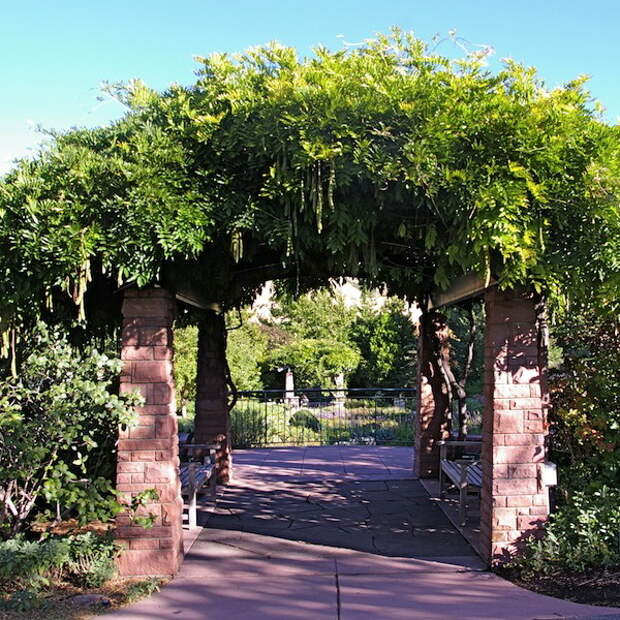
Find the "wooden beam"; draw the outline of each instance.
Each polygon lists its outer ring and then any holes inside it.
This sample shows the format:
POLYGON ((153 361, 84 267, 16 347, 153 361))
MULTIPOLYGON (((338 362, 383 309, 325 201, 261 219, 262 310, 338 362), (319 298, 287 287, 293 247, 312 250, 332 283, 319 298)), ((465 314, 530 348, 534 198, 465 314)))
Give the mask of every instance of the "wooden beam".
POLYGON ((487 283, 478 274, 471 272, 455 280, 446 290, 435 289, 430 296, 430 300, 429 309, 444 307, 456 304, 466 300, 482 296, 486 290, 495 286, 498 282, 493 278, 487 283))
POLYGON ((208 299, 199 295, 196 295, 194 291, 186 290, 181 291, 177 290, 175 294, 177 300, 197 308, 205 310, 212 310, 219 313, 222 311, 221 303, 208 301, 208 299))

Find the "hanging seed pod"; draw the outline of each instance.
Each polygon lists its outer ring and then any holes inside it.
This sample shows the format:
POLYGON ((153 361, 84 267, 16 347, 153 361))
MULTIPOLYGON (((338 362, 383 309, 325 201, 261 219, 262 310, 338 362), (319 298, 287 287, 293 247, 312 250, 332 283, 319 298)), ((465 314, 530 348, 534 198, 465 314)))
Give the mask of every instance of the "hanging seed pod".
POLYGON ((3 358, 7 358, 9 356, 10 348, 10 332, 12 331, 8 328, 2 332, 0 350, 0 354, 3 358))
POLYGON ((232 233, 231 240, 231 251, 233 255, 234 262, 239 262, 243 255, 243 240, 241 232, 242 231, 236 230, 232 233))
POLYGON ((17 341, 17 337, 16 330, 13 328, 11 331, 11 371, 12 377, 16 378, 17 376, 16 348, 17 341))
POLYGON ((317 199, 316 213, 317 217, 317 230, 320 234, 323 226, 322 222, 323 202, 323 193, 321 173, 321 166, 317 162, 317 181, 316 185, 317 199))
POLYGON ((53 312, 54 307, 53 302, 53 297, 51 289, 47 289, 45 295, 45 306, 49 311, 53 312))
POLYGON ((328 204, 330 209, 334 210, 335 206, 334 199, 334 194, 336 182, 336 178, 335 165, 334 158, 330 159, 329 167, 328 190, 328 204))

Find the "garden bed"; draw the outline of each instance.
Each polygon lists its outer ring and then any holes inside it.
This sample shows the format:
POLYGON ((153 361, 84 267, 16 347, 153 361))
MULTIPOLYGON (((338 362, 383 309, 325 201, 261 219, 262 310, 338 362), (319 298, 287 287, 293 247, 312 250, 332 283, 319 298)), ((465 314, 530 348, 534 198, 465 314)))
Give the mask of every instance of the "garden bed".
POLYGON ((8 609, 4 607, 7 601, 8 597, 0 595, 0 620, 81 620, 122 607, 135 602, 152 594, 163 584, 163 580, 154 578, 146 579, 124 579, 116 578, 96 589, 87 589, 76 587, 68 583, 59 584, 40 594, 34 599, 24 599, 22 609, 8 609), (76 597, 84 595, 93 595, 93 604, 80 603, 76 597), (102 601, 97 600, 100 596, 102 601))
POLYGON ((512 570, 498 571, 501 576, 513 582, 517 585, 538 593, 583 604, 596 605, 611 607, 620 607, 620 570, 610 570, 591 571, 584 573, 561 572, 548 575, 538 575, 526 578, 520 575, 517 571, 512 570))

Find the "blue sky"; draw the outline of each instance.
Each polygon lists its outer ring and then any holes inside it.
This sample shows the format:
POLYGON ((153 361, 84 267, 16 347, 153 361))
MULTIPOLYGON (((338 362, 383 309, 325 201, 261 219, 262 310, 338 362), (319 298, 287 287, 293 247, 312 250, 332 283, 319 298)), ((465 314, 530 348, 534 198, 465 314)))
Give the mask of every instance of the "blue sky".
MULTIPOLYGON (((287 0, 53 0, 0 0, 0 174, 8 169, 13 158, 31 154, 42 138, 34 130, 35 125, 59 129, 102 124, 123 114, 120 105, 110 100, 97 101, 102 81, 124 81, 137 76, 159 90, 174 82, 187 83, 193 80, 194 56, 219 51, 239 51, 274 39, 297 48, 306 55, 316 43, 340 49, 343 40, 356 43, 397 25, 428 40, 437 33, 446 36, 452 28, 472 45, 492 45, 495 49, 493 65, 508 56, 537 67, 550 88, 582 74, 591 74, 590 91, 606 108, 608 121, 616 123, 620 116, 620 0, 287 0)), ((450 56, 457 51, 449 40, 439 50, 450 56)))

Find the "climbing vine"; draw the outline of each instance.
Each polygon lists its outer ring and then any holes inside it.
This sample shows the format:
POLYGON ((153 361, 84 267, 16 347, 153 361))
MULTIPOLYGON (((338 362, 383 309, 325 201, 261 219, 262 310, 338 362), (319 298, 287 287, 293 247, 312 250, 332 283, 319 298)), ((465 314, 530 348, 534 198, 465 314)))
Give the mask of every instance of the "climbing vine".
POLYGON ((219 54, 200 59, 196 83, 157 93, 138 81, 110 88, 128 107, 124 119, 95 130, 75 130, 54 136, 51 146, 32 161, 22 161, 0 183, 0 315, 3 349, 10 348, 14 332, 28 317, 65 307, 67 297, 80 309, 72 316, 89 321, 89 292, 131 283, 139 285, 165 281, 179 264, 187 277, 202 278, 201 287, 212 300, 235 306, 268 277, 316 278, 353 274, 389 286, 392 291, 422 300, 434 286, 446 287, 455 277, 472 270, 505 286, 527 284, 544 293, 559 311, 573 299, 588 295, 614 317, 620 315, 619 129, 601 121, 581 78, 549 91, 532 70, 509 60, 494 74, 477 54, 453 60, 438 55, 422 41, 396 30, 361 47, 335 51, 318 48, 312 57, 299 59, 294 49, 273 44, 233 56, 219 54))

